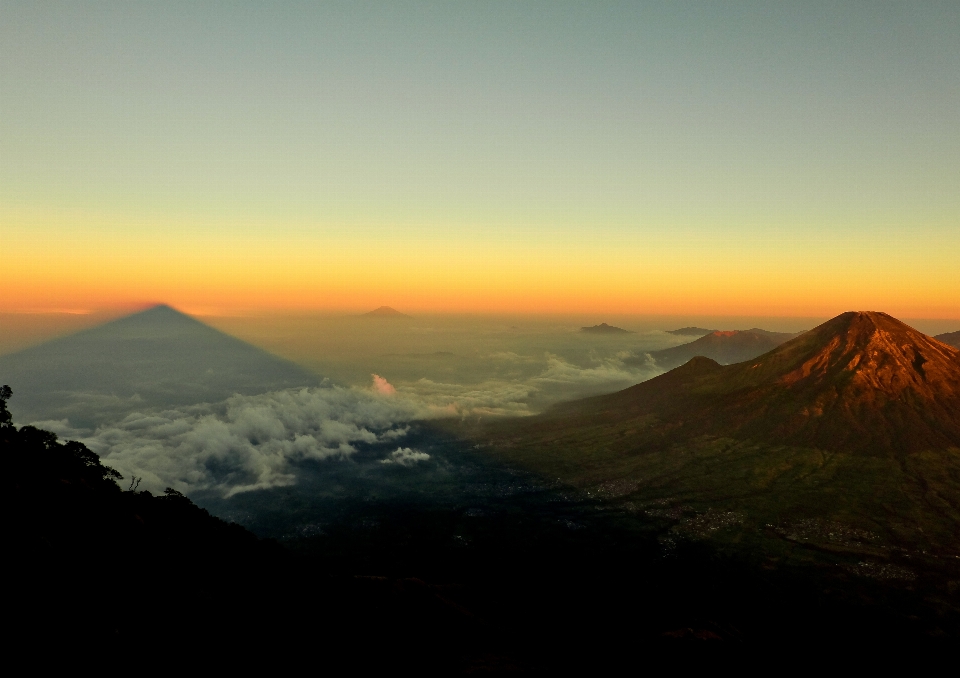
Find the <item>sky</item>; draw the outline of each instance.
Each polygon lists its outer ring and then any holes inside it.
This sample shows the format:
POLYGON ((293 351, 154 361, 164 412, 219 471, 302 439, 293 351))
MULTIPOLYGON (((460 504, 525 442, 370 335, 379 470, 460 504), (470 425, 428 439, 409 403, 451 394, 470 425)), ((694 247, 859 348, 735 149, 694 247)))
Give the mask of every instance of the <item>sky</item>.
POLYGON ((847 310, 880 310, 905 318, 960 319, 960 2, 370 3, 19 3, 0 0, 0 229, 4 277, 0 312, 102 311, 165 302, 189 312, 228 316, 248 312, 362 311, 385 304, 413 313, 586 313, 829 317, 847 310))

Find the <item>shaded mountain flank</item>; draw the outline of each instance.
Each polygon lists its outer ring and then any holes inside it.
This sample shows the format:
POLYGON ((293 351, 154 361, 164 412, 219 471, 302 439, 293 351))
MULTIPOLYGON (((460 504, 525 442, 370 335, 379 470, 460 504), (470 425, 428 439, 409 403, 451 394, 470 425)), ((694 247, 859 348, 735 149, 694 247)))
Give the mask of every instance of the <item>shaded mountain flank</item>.
POLYGON ((11 406, 15 420, 21 423, 67 419, 72 427, 91 428, 112 413, 140 407, 167 407, 219 401, 237 393, 247 395, 294 387, 318 385, 322 379, 295 364, 228 335, 162 304, 144 311, 83 331, 0 357, 0 380, 17 385, 18 397, 11 406))
POLYGON ((958 331, 936 335, 933 337, 936 339, 955 348, 960 348, 960 329, 958 331))
POLYGON ((616 393, 562 404, 528 420, 492 423, 474 433, 494 454, 577 486, 629 496, 639 501, 688 502, 702 512, 734 512, 738 521, 760 530, 807 523, 807 529, 788 533, 829 549, 833 534, 858 534, 864 550, 881 555, 894 546, 919 554, 925 549, 960 556, 960 352, 881 312, 847 312, 751 361, 725 366, 702 356, 649 381, 616 393), (840 525, 832 534, 826 525, 840 525))
POLYGON ((605 323, 602 323, 598 325, 580 328, 580 332, 594 334, 627 334, 631 332, 622 328, 609 325, 605 323))
POLYGON ((388 306, 381 306, 374 310, 360 315, 363 317, 370 318, 407 319, 412 317, 388 306))
MULTIPOLYGON (((648 354, 659 367, 669 370, 685 363, 695 356, 703 356, 714 360, 721 364, 731 364, 753 359, 799 335, 799 333, 780 333, 754 328, 749 330, 713 331, 687 344, 652 352, 648 354)), ((628 363, 646 364, 646 356, 627 359, 628 363)))

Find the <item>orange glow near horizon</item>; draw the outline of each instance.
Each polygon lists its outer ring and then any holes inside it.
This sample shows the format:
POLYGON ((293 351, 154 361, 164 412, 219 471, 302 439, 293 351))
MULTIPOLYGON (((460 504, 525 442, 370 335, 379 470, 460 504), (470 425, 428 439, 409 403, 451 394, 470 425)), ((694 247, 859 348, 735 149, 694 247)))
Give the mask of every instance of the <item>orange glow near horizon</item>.
POLYGON ((902 317, 958 318, 956 301, 945 291, 938 295, 909 290, 848 290, 828 283, 815 287, 749 276, 732 279, 712 279, 710 275, 632 280, 614 270, 600 282, 597 271, 573 271, 562 280, 546 271, 508 271, 487 282, 458 271, 445 278, 442 270, 421 271, 419 276, 393 270, 372 281, 347 275, 313 277, 285 275, 282 266, 262 267, 246 280, 235 271, 201 272, 186 270, 168 280, 146 262, 136 262, 129 272, 115 267, 99 275, 61 269, 44 276, 41 267, 20 261, 34 276, 19 275, 7 284, 0 312, 52 312, 85 313, 107 309, 141 309, 162 302, 198 315, 232 315, 253 312, 363 312, 385 304, 407 312, 560 314, 592 312, 653 315, 711 315, 828 316, 847 310, 880 310, 902 317))
POLYGON ((1 213, 4 228, 5 292, 0 303, 0 312, 125 309, 132 310, 162 302, 201 315, 233 315, 252 312, 361 312, 386 304, 408 312, 483 313, 580 313, 793 316, 830 316, 846 310, 881 310, 901 317, 960 318, 960 286, 948 252, 914 252, 840 241, 826 242, 813 262, 804 243, 781 242, 777 246, 675 239, 646 242, 625 237, 615 245, 588 238, 527 237, 460 238, 435 227, 399 237, 383 229, 325 235, 330 229, 302 229, 278 239, 270 227, 225 228, 215 224, 185 224, 173 230, 155 222, 127 228, 119 218, 91 224, 90 218, 62 215, 40 219, 9 212, 1 213))
POLYGON ((0 25, 0 244, 4 276, 0 312, 130 310, 161 302, 199 314, 362 312, 385 304, 410 313, 610 314, 826 317, 848 310, 881 310, 902 318, 960 318, 960 125, 960 70, 946 57, 956 38, 941 8, 911 10, 908 32, 899 13, 842 5, 824 14, 774 10, 759 31, 754 10, 598 9, 557 8, 552 19, 530 6, 511 14, 488 8, 468 22, 457 7, 432 7, 427 24, 404 11, 383 22, 371 13, 321 4, 224 13, 202 8, 69 9, 54 5, 9 14, 0 25), (197 30, 216 14, 217 31, 197 30), (850 33, 866 23, 887 28, 850 33))

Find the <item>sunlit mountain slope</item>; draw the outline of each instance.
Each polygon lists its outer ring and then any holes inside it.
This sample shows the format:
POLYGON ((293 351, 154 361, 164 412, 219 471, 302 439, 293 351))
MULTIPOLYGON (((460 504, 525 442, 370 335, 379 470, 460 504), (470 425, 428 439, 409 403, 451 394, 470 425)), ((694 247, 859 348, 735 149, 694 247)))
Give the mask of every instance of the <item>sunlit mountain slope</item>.
POLYGON ((699 357, 659 377, 614 394, 562 404, 540 416, 523 421, 493 423, 473 434, 494 454, 577 486, 648 502, 686 503, 700 511, 734 511, 745 524, 761 530, 763 525, 807 521, 842 525, 877 537, 871 548, 937 549, 956 553, 960 528, 960 352, 881 312, 847 312, 751 361, 727 366, 699 357))

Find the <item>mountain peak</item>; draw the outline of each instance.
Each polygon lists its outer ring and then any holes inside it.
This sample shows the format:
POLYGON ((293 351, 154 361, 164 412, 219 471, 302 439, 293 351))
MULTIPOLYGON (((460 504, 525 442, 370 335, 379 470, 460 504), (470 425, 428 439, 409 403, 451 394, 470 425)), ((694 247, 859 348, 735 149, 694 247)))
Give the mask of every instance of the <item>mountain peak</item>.
POLYGON ((755 328, 750 330, 714 330, 688 343, 649 353, 661 368, 670 369, 683 364, 695 356, 703 356, 724 364, 737 363, 750 360, 762 355, 796 336, 797 334, 772 332, 755 328))
POLYGON ((833 382, 838 392, 858 391, 895 397, 909 393, 909 397, 929 401, 946 396, 960 396, 960 352, 933 339, 885 313, 860 311, 843 313, 795 340, 785 344, 778 349, 786 357, 792 357, 795 364, 780 377, 779 382, 786 385, 801 384, 825 386, 833 382))
POLYGON ((606 323, 602 323, 598 325, 586 327, 582 327, 580 331, 585 333, 608 334, 626 334, 632 332, 619 327, 609 325, 606 323))
POLYGON ((362 314, 362 317, 393 318, 410 318, 411 316, 400 312, 393 308, 388 306, 382 306, 372 311, 362 314))
POLYGON ((698 327, 689 326, 691 327, 685 327, 674 330, 666 330, 667 333, 679 336, 701 336, 709 334, 716 330, 712 330, 698 327))
POLYGON ((708 387, 726 400, 719 406, 742 433, 827 449, 845 449, 875 452, 882 450, 914 451, 931 448, 943 448, 960 445, 960 352, 882 312, 846 312, 752 361, 730 366, 708 387))
MULTIPOLYGON (((752 360, 714 368, 702 358, 626 390, 579 406, 618 418, 649 412, 692 435, 730 436, 775 444, 874 454, 960 447, 960 351, 932 338, 881 312, 846 312, 752 360)), ((700 341, 725 338, 708 335, 700 341)), ((737 337, 749 336, 751 332, 740 332, 737 337)))

